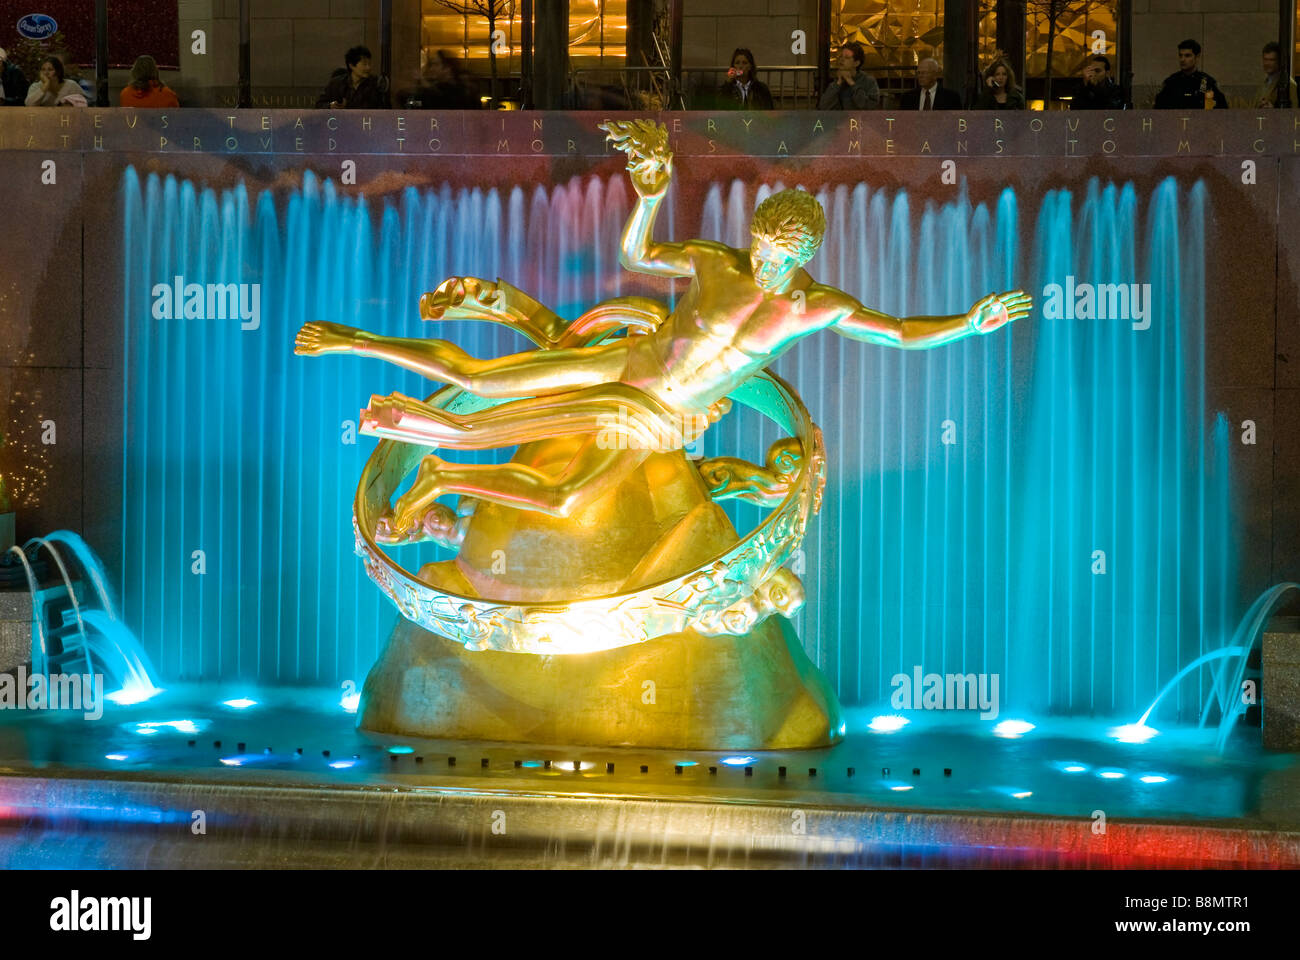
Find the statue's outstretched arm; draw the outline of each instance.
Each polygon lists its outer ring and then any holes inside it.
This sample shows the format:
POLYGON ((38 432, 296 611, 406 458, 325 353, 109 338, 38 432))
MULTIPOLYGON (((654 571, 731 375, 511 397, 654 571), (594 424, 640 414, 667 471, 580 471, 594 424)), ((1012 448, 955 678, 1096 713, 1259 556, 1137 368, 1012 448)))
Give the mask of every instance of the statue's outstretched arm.
POLYGON ((1016 290, 1001 294, 991 294, 978 301, 966 314, 951 316, 923 316, 899 318, 865 307, 844 293, 837 294, 843 301, 843 308, 829 327, 837 333, 856 340, 905 349, 927 349, 956 341, 975 334, 992 332, 1007 323, 1027 316, 1032 308, 1032 298, 1020 291, 1016 290))
POLYGON ((624 229, 620 250, 620 262, 625 269, 658 276, 687 277, 694 275, 694 263, 688 244, 653 242, 652 236, 655 220, 672 178, 672 154, 668 147, 668 134, 665 126, 650 120, 611 120, 599 125, 614 148, 628 154, 627 171, 639 199, 624 229))

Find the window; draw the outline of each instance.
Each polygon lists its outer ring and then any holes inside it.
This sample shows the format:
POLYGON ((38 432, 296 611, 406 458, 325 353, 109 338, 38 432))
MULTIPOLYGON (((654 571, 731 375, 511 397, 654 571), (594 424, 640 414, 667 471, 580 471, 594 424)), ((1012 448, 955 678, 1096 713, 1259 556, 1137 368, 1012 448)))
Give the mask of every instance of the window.
POLYGON ((875 73, 903 68, 910 73, 919 60, 927 56, 941 57, 943 38, 943 0, 833 0, 831 26, 832 46, 836 48, 846 42, 860 43, 867 55, 862 68, 875 73))
MULTIPOLYGON (((497 59, 498 76, 520 73, 521 4, 514 0, 421 0, 422 25, 421 46, 426 58, 442 49, 465 61, 467 69, 480 74, 487 74, 491 39, 487 14, 489 8, 496 14, 494 28, 500 31, 504 50, 498 48, 497 59)), ((620 66, 625 58, 627 0, 569 0, 569 51, 573 66, 620 66)), ((546 0, 534 0, 534 9, 546 0)))
POLYGON ((1070 77, 1079 74, 1085 60, 1094 53, 1102 53, 1114 59, 1116 52, 1117 24, 1117 0, 1026 0, 1026 78, 1046 77, 1047 53, 1051 16, 1055 13, 1056 29, 1053 40, 1052 77, 1070 77))

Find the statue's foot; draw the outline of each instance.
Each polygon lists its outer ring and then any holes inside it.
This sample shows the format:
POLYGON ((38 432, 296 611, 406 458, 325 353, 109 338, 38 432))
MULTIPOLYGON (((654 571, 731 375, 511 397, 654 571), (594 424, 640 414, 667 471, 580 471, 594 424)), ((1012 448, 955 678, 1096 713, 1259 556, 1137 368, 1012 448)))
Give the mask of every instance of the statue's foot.
POLYGON ((375 542, 386 545, 395 545, 418 542, 424 537, 415 535, 421 532, 418 528, 414 530, 404 530, 397 527, 395 519, 391 512, 383 514, 377 521, 374 536, 375 542))
POLYGON ((409 539, 423 530, 426 517, 431 513, 435 514, 432 521, 434 531, 439 529, 438 524, 443 521, 443 515, 438 511, 446 511, 446 526, 454 526, 457 518, 450 509, 434 503, 439 493, 435 485, 437 473, 445 466, 445 461, 431 454, 423 458, 418 469, 416 479, 407 493, 396 500, 389 515, 391 519, 390 524, 393 535, 403 537, 402 542, 414 542, 409 539))
POLYGON ((403 522, 394 511, 380 517, 376 524, 375 537, 376 542, 387 545, 400 545, 431 541, 452 549, 458 548, 463 541, 465 533, 465 525, 462 518, 456 516, 451 509, 441 504, 433 504, 417 523, 403 527, 403 522))
POLYGON ((295 339, 295 354, 307 356, 317 356, 329 353, 350 352, 355 342, 356 329, 345 325, 322 321, 312 321, 302 326, 295 339))

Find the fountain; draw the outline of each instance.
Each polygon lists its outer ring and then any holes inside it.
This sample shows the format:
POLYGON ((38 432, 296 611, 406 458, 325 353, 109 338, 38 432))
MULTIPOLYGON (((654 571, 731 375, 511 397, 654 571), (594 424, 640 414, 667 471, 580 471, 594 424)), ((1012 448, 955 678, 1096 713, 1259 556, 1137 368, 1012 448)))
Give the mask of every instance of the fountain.
MULTIPOLYGON (((57 577, 56 549, 78 594, 41 629, 56 657, 64 634, 89 662, 117 656, 122 681, 168 689, 145 703, 116 705, 101 725, 50 715, 0 716, 1 807, 12 825, 0 862, 110 865, 354 864, 382 848, 383 863, 799 865, 1300 865, 1292 757, 1264 752, 1243 729, 1237 692, 1275 592, 1256 605, 1258 565, 1243 564, 1232 511, 1250 482, 1217 382, 1206 379, 1209 244, 1229 188, 1213 163, 1160 168, 1097 157, 1081 176, 972 159, 966 182, 931 189, 905 161, 869 167, 832 157, 710 161, 705 182, 682 183, 666 201, 667 237, 701 236, 741 245, 755 205, 787 186, 806 186, 826 208, 831 228, 810 272, 893 314, 956 312, 985 291, 1024 287, 1047 305, 1049 290, 1139 284, 1142 310, 1101 320, 1056 304, 1004 333, 930 353, 891 351, 821 336, 775 364, 833 443, 821 512, 788 564, 805 585, 807 604, 781 623, 843 706, 843 742, 814 750, 707 750, 441 740, 360 730, 363 681, 401 617, 365 576, 349 514, 361 463, 392 469, 370 493, 376 519, 405 490, 397 455, 363 432, 357 409, 372 391, 422 396, 431 389, 416 376, 368 362, 297 362, 286 349, 303 323, 323 319, 407 337, 430 337, 418 298, 448 275, 500 276, 569 318, 613 297, 644 296, 675 303, 683 291, 622 272, 609 252, 632 206, 625 178, 595 153, 572 163, 572 180, 485 178, 479 160, 412 166, 357 185, 331 181, 337 165, 324 155, 240 162, 179 154, 124 158, 111 222, 121 301, 121 520, 117 538, 95 533, 108 569, 80 569, 56 534, 35 547, 57 577), (999 715, 889 709, 892 677, 922 671, 1000 679, 999 715), (259 323, 228 317, 157 319, 153 288, 180 275, 187 284, 258 284, 259 323), (220 836, 182 845, 193 810, 221 810, 220 836), (511 823, 509 851, 489 830, 498 812, 511 823), (43 830, 67 840, 56 854, 34 848, 43 830), (807 836, 790 833, 794 809, 807 809, 807 836), (1087 830, 1092 810, 1111 818, 1106 835, 1087 830), (110 641, 114 616, 140 639, 110 641), (312 411, 291 427, 285 410, 312 411)), ((739 402, 689 451, 693 460, 738 456, 756 464, 788 431, 739 402)), ((530 345, 504 326, 443 319, 437 332, 478 356, 507 355, 530 345)), ((415 578, 456 559, 447 547, 427 541, 384 550, 415 578)), ((741 535, 762 525, 763 506, 734 499, 715 504, 741 535)), ((516 450, 461 454, 475 464, 504 463, 516 450)))
POLYGON ((149 658, 128 626, 116 616, 102 561, 77 533, 62 530, 30 540, 22 549, 14 545, 8 552, 18 557, 25 571, 32 605, 31 675, 57 673, 93 675, 100 672, 117 683, 107 698, 121 705, 142 702, 160 692, 154 681, 156 674, 149 658), (42 590, 26 553, 42 547, 52 559, 61 578, 62 590, 42 590), (84 610, 78 595, 78 582, 89 582, 101 607, 84 610), (75 581, 64 557, 56 545, 63 545, 71 554, 84 581, 75 581), (51 631, 48 626, 61 610, 63 620, 51 631))
MULTIPOLYGON (((1021 222, 1026 199, 1007 187, 986 204, 966 195, 916 208, 907 191, 831 183, 817 189, 831 228, 811 268, 818 277, 894 314, 961 310, 981 290, 1078 282, 1150 282, 1156 314, 1145 331, 1121 320, 1034 320, 997 341, 964 342, 939 353, 891 351, 824 339, 780 359, 773 370, 805 390, 813 415, 844 447, 831 462, 823 513, 793 563, 807 577, 808 603, 794 623, 845 704, 887 700, 892 676, 913 669, 1000 673, 1008 708, 1063 713, 1140 711, 1169 677, 1224 641, 1242 601, 1235 596, 1235 544, 1222 517, 1230 492, 1226 425, 1204 411, 1204 185, 1165 178, 1145 197, 1132 185, 1092 179, 1078 193, 1053 189, 1031 200, 1037 218, 1021 222)), ((379 200, 348 196, 310 174, 288 191, 216 190, 127 168, 122 184, 127 378, 122 564, 125 612, 165 675, 286 682, 360 683, 393 619, 349 557, 352 469, 375 445, 357 432, 356 399, 369 393, 375 376, 366 362, 329 370, 289 363, 278 347, 302 323, 319 316, 403 336, 424 336, 414 304, 435 277, 519 273, 516 283, 561 313, 640 289, 602 253, 631 209, 621 178, 589 177, 550 187, 405 189, 379 200), (191 325, 147 323, 151 277, 181 274, 196 282, 220 281, 235 271, 262 286, 262 328, 211 324, 201 350, 191 325), (276 412, 290 406, 319 408, 324 415, 301 430, 280 430, 276 412), (205 574, 193 573, 196 549, 211 561, 205 574)), ((753 205, 782 186, 737 183, 710 185, 699 213, 698 234, 736 244, 753 205)), ((776 428, 741 410, 723 419, 701 441, 705 458, 740 449, 755 461, 778 436, 776 428)), ((450 320, 442 332, 477 356, 524 349, 523 338, 499 326, 450 320)), ((1202 668, 1180 680, 1174 703, 1192 719, 1211 678, 1202 668)), ((762 516, 756 506, 722 503, 737 529, 752 529, 762 516)), ((409 547, 412 569, 449 556, 434 544, 409 547)), ((420 395, 416 376, 393 370, 384 388, 420 395)))

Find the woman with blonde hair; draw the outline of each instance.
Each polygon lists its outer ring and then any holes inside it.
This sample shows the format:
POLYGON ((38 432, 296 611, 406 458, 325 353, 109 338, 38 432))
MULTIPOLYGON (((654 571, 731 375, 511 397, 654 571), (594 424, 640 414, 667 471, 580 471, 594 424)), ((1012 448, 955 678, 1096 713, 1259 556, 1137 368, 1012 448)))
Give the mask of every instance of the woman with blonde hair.
POLYGON ((131 70, 130 83, 120 93, 119 100, 121 107, 162 108, 179 108, 179 102, 175 93, 161 82, 157 65, 153 57, 144 55, 137 58, 131 70))
POLYGON ((1022 110, 1026 109, 1026 99, 1021 89, 1017 85, 1014 71, 1005 56, 999 54, 983 73, 983 83, 973 109, 1007 109, 1022 110))

